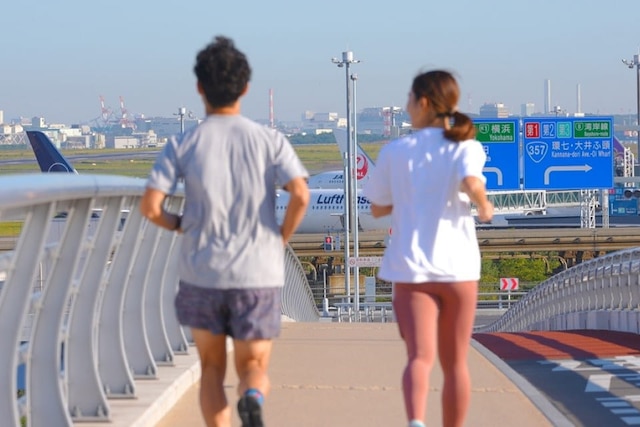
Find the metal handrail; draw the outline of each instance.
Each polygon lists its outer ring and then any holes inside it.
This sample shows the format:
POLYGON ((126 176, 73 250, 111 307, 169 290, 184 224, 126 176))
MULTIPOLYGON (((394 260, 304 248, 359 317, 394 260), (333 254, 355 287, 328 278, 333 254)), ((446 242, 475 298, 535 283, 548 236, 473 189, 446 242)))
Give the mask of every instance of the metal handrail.
POLYGON ((513 332, 529 330, 604 329, 640 333, 640 247, 615 252, 581 263, 550 278, 538 285, 524 296, 500 318, 479 330, 481 332, 513 332))
MULTIPOLYGON (((151 224, 139 214, 139 203, 145 187, 145 180, 113 176, 62 174, 0 176, 0 221, 22 221, 22 229, 13 250, 0 254, 0 320, 0 413, 7 425, 20 425, 20 418, 26 416, 31 425, 67 426, 79 421, 108 421, 112 416, 109 404, 111 398, 136 398, 136 382, 142 378, 157 378, 159 365, 173 366, 174 355, 188 352, 188 333, 178 323, 172 306, 178 280, 176 263, 181 237, 151 224), (16 372, 20 364, 27 365, 25 395, 19 399, 16 372)), ((285 285, 282 292, 283 314, 295 320, 318 320, 319 316, 302 268, 291 250, 287 247, 285 285)), ((170 209, 180 210, 184 193, 180 190, 168 200, 170 209)))

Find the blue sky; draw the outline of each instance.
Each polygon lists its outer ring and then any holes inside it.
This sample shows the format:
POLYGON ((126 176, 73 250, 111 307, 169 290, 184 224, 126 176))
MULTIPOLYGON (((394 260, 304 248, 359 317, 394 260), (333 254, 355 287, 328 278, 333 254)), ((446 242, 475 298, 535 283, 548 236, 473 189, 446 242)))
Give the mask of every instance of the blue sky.
POLYGON ((268 89, 273 89, 276 120, 296 120, 304 110, 345 113, 345 71, 331 63, 331 59, 350 49, 361 62, 350 69, 358 75, 357 107, 404 105, 412 78, 421 70, 444 68, 456 72, 461 88, 460 110, 475 112, 485 102, 501 102, 517 114, 523 102, 534 102, 538 111, 543 109, 545 79, 551 79, 552 103, 570 112, 576 112, 576 85, 581 84, 582 111, 603 114, 636 113, 636 71, 623 66, 621 59, 632 59, 640 50, 640 0, 597 1, 593 0, 468 0, 428 2, 423 0, 370 1, 328 0, 313 2, 273 0, 263 2, 194 0, 187 2, 127 1, 117 0, 101 3, 73 0, 54 2, 24 0, 3 3, 0 37, 3 46, 0 85, 0 108, 7 118, 42 116, 49 122, 84 123, 100 116, 99 95, 104 96, 106 105, 118 113, 120 95, 130 113, 169 117, 183 105, 200 117, 203 113, 192 70, 195 54, 217 34, 228 35, 248 56, 254 71, 250 91, 243 102, 243 113, 254 119, 268 118, 268 89))

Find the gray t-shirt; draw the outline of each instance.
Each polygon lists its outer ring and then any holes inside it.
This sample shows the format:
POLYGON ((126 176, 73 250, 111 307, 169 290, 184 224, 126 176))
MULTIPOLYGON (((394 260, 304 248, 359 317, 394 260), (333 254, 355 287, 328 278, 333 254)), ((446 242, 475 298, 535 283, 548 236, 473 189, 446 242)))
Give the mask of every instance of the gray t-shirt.
POLYGON ((284 285, 284 248, 275 213, 276 188, 297 177, 308 177, 308 173, 285 136, 279 132, 254 122, 240 115, 210 115, 199 125, 186 133, 179 139, 172 138, 157 159, 146 186, 169 194, 173 193, 179 180, 184 179, 185 201, 182 223, 184 235, 179 262, 179 278, 186 283, 207 288, 224 289, 280 287, 284 285))

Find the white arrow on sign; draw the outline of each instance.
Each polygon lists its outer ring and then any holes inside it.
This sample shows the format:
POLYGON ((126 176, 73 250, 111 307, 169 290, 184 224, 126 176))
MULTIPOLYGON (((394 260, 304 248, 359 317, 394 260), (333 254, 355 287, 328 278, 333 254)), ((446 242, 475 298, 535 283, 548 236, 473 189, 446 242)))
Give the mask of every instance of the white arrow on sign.
POLYGON ((497 185, 501 186, 502 184, 503 186, 503 174, 501 170, 499 168, 495 167, 484 167, 483 170, 484 173, 489 172, 495 173, 497 176, 497 185))
POLYGON ((592 168, 591 166, 584 164, 586 165, 570 166, 553 166, 549 167, 545 170, 544 179, 544 185, 549 185, 550 177, 551 172, 565 171, 578 171, 589 172, 592 168))

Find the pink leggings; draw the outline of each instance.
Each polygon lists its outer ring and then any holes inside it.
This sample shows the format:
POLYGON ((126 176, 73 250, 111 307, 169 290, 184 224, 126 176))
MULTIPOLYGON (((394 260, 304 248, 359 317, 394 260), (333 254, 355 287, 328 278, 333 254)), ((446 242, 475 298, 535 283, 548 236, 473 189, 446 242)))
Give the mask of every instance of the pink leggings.
POLYGON ((462 426, 469 406, 471 385, 467 362, 467 354, 473 327, 477 298, 477 281, 447 283, 443 282, 433 282, 416 284, 408 283, 395 283, 394 288, 393 308, 399 327, 400 333, 406 345, 408 360, 403 375, 402 382, 406 413, 408 420, 416 419, 423 420, 426 411, 430 372, 433 366, 437 350, 444 376, 442 396, 443 427, 462 426))

